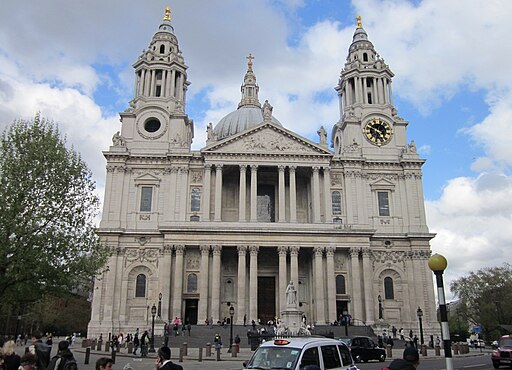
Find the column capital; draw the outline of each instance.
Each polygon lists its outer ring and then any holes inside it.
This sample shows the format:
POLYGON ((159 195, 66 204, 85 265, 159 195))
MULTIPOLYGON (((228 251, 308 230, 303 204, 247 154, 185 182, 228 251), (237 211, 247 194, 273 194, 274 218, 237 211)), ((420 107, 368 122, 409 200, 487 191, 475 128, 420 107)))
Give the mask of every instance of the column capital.
POLYGON ((212 247, 213 255, 220 255, 222 250, 222 246, 220 245, 213 245, 212 247))
POLYGON ((250 249, 250 254, 253 255, 257 255, 259 250, 259 246, 251 246, 249 247, 250 249))
POLYGON ((204 169, 207 170, 211 170, 212 166, 213 165, 209 163, 205 163, 204 165, 204 169))
POLYGON ((251 170, 252 172, 256 172, 258 169, 258 165, 252 164, 251 166, 250 164, 251 170))
POLYGON ((326 173, 330 172, 330 166, 323 166, 322 168, 325 174, 326 173))
POLYGON ((313 249, 315 257, 322 257, 324 251, 324 247, 322 246, 315 246, 313 249))
POLYGON ((237 246, 238 255, 241 256, 245 256, 248 249, 249 248, 245 245, 241 245, 237 246))
POLYGON ((325 248, 326 252, 326 256, 329 257, 334 257, 335 251, 336 251, 336 247, 332 246, 329 246, 325 248))
POLYGON ((223 167, 223 164, 215 164, 215 167, 217 172, 222 171, 223 167))
POLYGON ((279 172, 284 172, 286 167, 285 165, 278 165, 278 168, 279 172))
POLYGON ((187 174, 189 171, 190 170, 186 167, 179 167, 180 174, 181 173, 187 174))
POLYGON ((162 253, 165 254, 171 254, 172 252, 173 247, 172 244, 164 244, 164 246, 162 248, 162 253))
POLYGON ((358 257, 361 250, 359 247, 353 247, 349 249, 349 252, 352 258, 356 257, 356 258, 358 257))
POLYGON ((297 167, 296 165, 291 165, 293 166, 288 166, 290 173, 294 172, 293 173, 296 171, 297 167))
POLYGON ((299 252, 300 248, 299 246, 291 246, 289 247, 290 255, 293 256, 297 256, 299 252))
POLYGON ((174 245, 174 249, 177 255, 183 255, 184 252, 186 248, 185 245, 174 245))
POLYGON ((286 256, 288 249, 288 247, 286 246, 280 246, 276 249, 278 249, 278 253, 280 257, 282 255, 286 256))
POLYGON ((244 164, 240 164, 239 166, 240 172, 246 172, 247 168, 247 165, 244 164))
POLYGON ((318 173, 320 169, 320 166, 313 166, 312 168, 314 173, 318 173))
POLYGON ((200 245, 200 248, 201 254, 209 254, 210 248, 210 246, 208 245, 200 245))

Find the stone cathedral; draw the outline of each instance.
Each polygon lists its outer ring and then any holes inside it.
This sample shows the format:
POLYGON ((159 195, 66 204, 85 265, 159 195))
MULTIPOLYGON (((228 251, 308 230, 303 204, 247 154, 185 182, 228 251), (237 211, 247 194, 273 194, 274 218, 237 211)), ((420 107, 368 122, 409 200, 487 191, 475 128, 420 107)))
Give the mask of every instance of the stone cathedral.
POLYGON ((338 82, 332 77, 339 101, 339 121, 334 123, 330 137, 322 126, 318 128, 318 140, 312 141, 295 133, 273 115, 273 106, 260 95, 252 58, 249 54, 238 107, 215 124, 208 124, 206 147, 191 151, 195 123, 187 116, 186 95, 189 83, 186 65, 167 9, 165 17, 147 47, 134 63, 134 98, 121 114, 121 129, 104 155, 108 163, 103 213, 98 233, 111 252, 105 272, 95 280, 89 338, 108 332, 132 332, 137 328, 148 328, 153 305, 159 306, 158 321, 172 321, 176 316, 192 324, 204 325, 206 319, 217 321, 229 316, 230 307, 234 307, 234 324, 242 324, 244 319, 264 323, 279 316, 286 304, 285 289, 290 280, 296 288, 298 305, 310 323, 316 326, 329 325, 345 312, 350 314, 354 325, 377 325, 381 323, 417 330, 416 309, 422 307, 425 332, 432 333, 437 327, 433 279, 427 264, 431 252, 429 242, 433 237, 426 224, 422 183, 422 164, 413 142, 406 139, 407 122, 399 116, 393 102, 392 83, 393 73, 374 48, 359 19, 338 82))

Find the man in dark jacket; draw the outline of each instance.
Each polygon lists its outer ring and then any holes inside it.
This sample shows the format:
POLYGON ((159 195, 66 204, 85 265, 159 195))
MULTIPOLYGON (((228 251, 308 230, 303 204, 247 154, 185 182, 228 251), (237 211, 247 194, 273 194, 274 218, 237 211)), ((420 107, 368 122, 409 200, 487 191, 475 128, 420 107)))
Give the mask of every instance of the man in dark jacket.
POLYGON ((69 341, 60 341, 58 345, 58 351, 56 355, 52 358, 46 370, 64 370, 66 363, 70 364, 74 362, 75 365, 72 367, 76 368, 76 360, 73 355, 69 348, 69 341))
POLYGON ((157 354, 157 358, 155 362, 155 365, 154 370, 183 370, 182 366, 174 363, 170 360, 171 356, 171 351, 169 347, 162 347, 158 350, 157 354))
POLYGON ((33 336, 32 339, 33 344, 29 348, 30 353, 36 355, 37 359, 36 366, 38 370, 45 370, 50 362, 51 354, 51 348, 47 344, 42 341, 42 335, 38 333, 33 336))
POLYGON ((403 359, 397 359, 392 361, 389 366, 389 370, 415 370, 419 365, 419 354, 416 348, 409 346, 404 349, 403 355, 403 359))

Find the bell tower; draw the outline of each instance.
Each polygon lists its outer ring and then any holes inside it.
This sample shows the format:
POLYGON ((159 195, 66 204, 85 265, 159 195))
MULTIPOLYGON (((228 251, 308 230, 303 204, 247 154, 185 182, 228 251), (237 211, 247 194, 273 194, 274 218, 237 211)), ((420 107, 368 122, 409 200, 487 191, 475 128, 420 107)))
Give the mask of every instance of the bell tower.
POLYGON ((131 154, 164 154, 168 152, 189 152, 193 136, 193 123, 185 113, 187 87, 190 83, 187 80, 186 66, 172 25, 170 8, 167 6, 164 18, 149 44, 148 48, 142 52, 133 65, 135 72, 134 97, 130 103, 130 107, 120 114, 122 124, 121 141, 131 154))
POLYGON ((374 47, 362 25, 361 19, 358 15, 356 28, 346 61, 337 86, 335 88, 339 97, 340 119, 333 128, 332 139, 336 157, 352 156, 356 154, 375 159, 395 159, 406 145, 405 131, 407 124, 403 119, 397 116, 397 111, 393 103, 392 84, 393 72, 376 51, 374 47))

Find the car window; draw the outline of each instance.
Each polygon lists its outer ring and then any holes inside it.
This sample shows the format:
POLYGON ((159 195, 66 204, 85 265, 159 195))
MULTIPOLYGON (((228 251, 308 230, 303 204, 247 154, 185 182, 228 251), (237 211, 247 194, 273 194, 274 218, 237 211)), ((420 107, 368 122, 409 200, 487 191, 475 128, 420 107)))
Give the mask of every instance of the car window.
POLYGON ((321 346, 322 355, 325 369, 331 369, 340 368, 341 366, 341 362, 336 345, 323 345, 325 346, 321 346))
POLYGON ((318 349, 317 347, 313 347, 304 351, 304 353, 301 362, 301 369, 306 366, 309 365, 315 365, 320 366, 319 356, 318 349))
POLYGON ((263 368, 276 368, 291 369, 295 367, 295 363, 298 356, 300 352, 300 350, 296 348, 276 347, 260 347, 257 351, 254 356, 248 364, 248 368, 254 368, 258 367, 263 368))
POLYGON ((352 340, 352 346, 359 346, 361 345, 360 340, 359 338, 355 338, 353 339, 352 340))
POLYGON ((361 346, 364 347, 369 347, 369 342, 368 338, 361 338, 361 346))
POLYGON ((353 362, 352 359, 349 349, 345 346, 341 345, 338 345, 338 347, 341 357, 344 366, 352 363, 353 362))
POLYGON ((375 347, 375 343, 372 339, 368 339, 368 343, 367 346, 370 347, 375 347))

